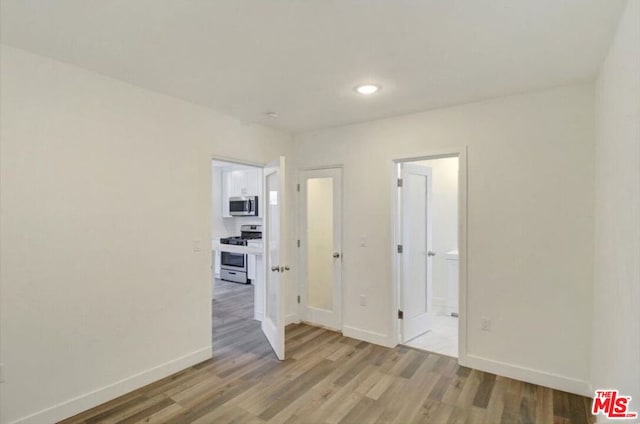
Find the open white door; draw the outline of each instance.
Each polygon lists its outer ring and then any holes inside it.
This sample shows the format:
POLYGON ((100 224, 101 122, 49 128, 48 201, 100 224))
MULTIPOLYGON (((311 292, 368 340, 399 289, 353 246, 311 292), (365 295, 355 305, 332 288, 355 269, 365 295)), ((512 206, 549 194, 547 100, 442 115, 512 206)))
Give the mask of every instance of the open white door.
POLYGON ((265 277, 264 318, 261 325, 262 330, 280 361, 285 359, 285 297, 282 274, 290 269, 285 261, 286 255, 284 248, 286 239, 284 235, 285 211, 284 203, 285 181, 285 160, 283 156, 271 163, 264 169, 265 229, 264 235, 265 239, 265 277))
POLYGON ((432 220, 431 207, 431 193, 432 177, 431 168, 412 164, 402 164, 401 170, 402 180, 401 196, 402 220, 402 275, 401 280, 403 311, 403 341, 407 341, 429 330, 429 314, 432 308, 431 278, 432 258, 435 254, 431 250, 431 224, 432 220))

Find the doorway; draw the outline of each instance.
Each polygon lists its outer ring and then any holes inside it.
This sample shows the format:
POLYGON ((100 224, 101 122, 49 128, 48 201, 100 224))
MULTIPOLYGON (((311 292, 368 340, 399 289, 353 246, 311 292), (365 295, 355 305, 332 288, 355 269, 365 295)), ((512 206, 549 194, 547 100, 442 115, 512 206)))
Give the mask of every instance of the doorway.
POLYGON ((459 187, 460 173, 459 154, 399 161, 395 163, 395 175, 397 179, 396 226, 396 259, 399 320, 398 331, 400 343, 413 347, 454 357, 459 357, 459 345, 460 263, 459 259, 460 235, 460 191, 459 187))
POLYGON ((286 221, 286 203, 285 158, 281 156, 263 166, 218 158, 212 159, 212 267, 212 327, 213 355, 233 355, 243 353, 252 353, 262 357, 273 353, 280 360, 285 360, 285 329, 284 304, 285 298, 283 273, 288 272, 285 225, 286 221), (225 252, 230 255, 224 261, 222 257, 225 252), (230 272, 224 273, 222 268, 230 268, 230 272))
POLYGON ((264 249, 262 233, 264 221, 263 204, 263 166, 214 159, 211 163, 212 229, 211 240, 212 262, 212 333, 214 353, 233 352, 268 354, 270 348, 262 333, 260 326, 264 315, 264 285, 262 253, 264 249))
POLYGON ((299 240, 300 254, 300 310, 303 321, 338 331, 342 331, 342 167, 305 170, 300 172, 299 184, 300 212, 300 236, 299 240))

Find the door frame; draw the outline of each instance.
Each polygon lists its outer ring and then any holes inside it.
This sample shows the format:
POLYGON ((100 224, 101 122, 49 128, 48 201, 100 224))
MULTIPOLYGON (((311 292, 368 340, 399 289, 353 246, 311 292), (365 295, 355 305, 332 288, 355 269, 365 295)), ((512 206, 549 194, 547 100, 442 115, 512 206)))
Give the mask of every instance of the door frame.
POLYGON ((459 261, 459 287, 458 298, 459 306, 458 329, 458 363, 464 366, 467 362, 468 305, 468 237, 467 233, 468 223, 468 187, 467 146, 459 148, 453 148, 429 151, 422 155, 400 157, 392 160, 390 173, 391 193, 391 225, 392 233, 390 250, 391 254, 392 278, 393 282, 391 295, 393 308, 391 316, 392 340, 397 344, 401 344, 402 323, 398 316, 401 304, 400 290, 402 262, 400 256, 397 252, 397 246, 400 242, 402 233, 401 222, 401 217, 399 213, 400 201, 400 193, 397 186, 398 173, 397 173, 398 165, 407 162, 419 161, 454 157, 458 157, 458 239, 459 261))
MULTIPOLYGON (((340 237, 341 255, 340 261, 344 264, 344 196, 344 165, 338 164, 336 165, 328 165, 298 168, 296 182, 296 242, 302 241, 302 224, 304 221, 302 216, 303 210, 303 200, 301 196, 300 186, 303 173, 309 171, 318 171, 330 169, 341 169, 340 187, 341 207, 339 213, 342 226, 340 237)), ((300 296, 300 300, 297 304, 296 310, 299 321, 304 322, 305 313, 302 301, 303 294, 306 294, 306 279, 302 275, 303 270, 306 270, 305 263, 305 259, 302 254, 299 244, 296 244, 297 265, 296 270, 298 296, 300 296)), ((344 290, 343 267, 341 267, 340 278, 340 285, 339 296, 340 294, 339 310, 340 324, 338 329, 331 329, 333 330, 342 331, 344 324, 344 290)), ((319 326, 315 323, 308 323, 312 325, 319 326)))

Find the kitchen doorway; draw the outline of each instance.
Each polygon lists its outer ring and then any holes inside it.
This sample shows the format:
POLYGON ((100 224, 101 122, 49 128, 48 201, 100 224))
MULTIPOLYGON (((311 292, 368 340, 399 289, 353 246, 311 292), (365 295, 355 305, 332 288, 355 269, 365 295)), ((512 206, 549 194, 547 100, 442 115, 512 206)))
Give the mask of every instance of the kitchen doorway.
POLYGON ((300 290, 299 302, 302 321, 337 331, 342 331, 342 167, 302 170, 299 175, 299 214, 300 232, 299 236, 300 290))
POLYGON ((211 241, 212 261, 212 333, 214 356, 235 352, 262 354, 267 354, 271 349, 261 330, 261 324, 264 314, 264 247, 262 233, 264 216, 263 173, 262 166, 215 159, 211 161, 212 181, 212 228, 211 241))
POLYGON ((459 358, 461 341, 466 331, 466 326, 461 324, 466 315, 460 311, 461 299, 461 282, 460 251, 466 238, 462 217, 466 221, 466 211, 461 210, 462 193, 460 189, 460 182, 465 175, 459 153, 394 161, 394 185, 398 188, 394 197, 394 226, 395 230, 394 257, 396 284, 396 297, 398 306, 397 329, 399 343, 416 348, 459 358))

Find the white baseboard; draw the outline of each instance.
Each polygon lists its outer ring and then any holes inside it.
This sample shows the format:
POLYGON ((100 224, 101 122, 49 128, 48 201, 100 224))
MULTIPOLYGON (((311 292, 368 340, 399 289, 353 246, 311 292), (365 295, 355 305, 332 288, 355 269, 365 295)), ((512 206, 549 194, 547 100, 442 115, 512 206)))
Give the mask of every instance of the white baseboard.
POLYGON ((294 313, 289 313, 291 314, 287 314, 285 318, 285 326, 290 324, 299 323, 301 322, 299 315, 294 313))
POLYGON ((210 345, 189 354, 141 372, 93 391, 87 393, 11 422, 10 424, 47 424, 67 418, 87 410, 146 385, 161 379, 212 357, 212 349, 210 345))
POLYGON ((592 397, 591 384, 587 381, 524 367, 480 357, 475 355, 467 354, 459 358, 460 365, 471 368, 531 383, 538 385, 576 394, 583 396, 592 397))
POLYGON ((386 347, 393 348, 398 344, 388 335, 384 334, 361 329, 344 325, 342 331, 344 336, 368 342, 386 347))

